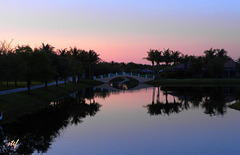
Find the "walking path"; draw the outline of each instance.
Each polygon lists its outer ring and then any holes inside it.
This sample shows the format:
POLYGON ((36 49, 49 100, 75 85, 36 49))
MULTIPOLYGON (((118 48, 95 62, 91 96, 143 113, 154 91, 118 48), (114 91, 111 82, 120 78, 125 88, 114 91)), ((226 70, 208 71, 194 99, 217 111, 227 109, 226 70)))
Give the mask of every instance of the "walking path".
MULTIPOLYGON (((22 87, 24 88, 19 88, 6 90, 0 91, 0 96, 3 95, 7 95, 8 94, 20 92, 25 91, 27 91, 27 87, 22 87)), ((31 86, 30 89, 33 90, 31 89, 36 89, 40 88, 45 87, 45 84, 41 84, 43 85, 39 85, 31 86)), ((56 85, 56 82, 51 82, 53 83, 48 83, 48 86, 51 86, 56 85)), ((62 81, 58 81, 58 84, 61 84, 65 82, 63 79, 62 81)))

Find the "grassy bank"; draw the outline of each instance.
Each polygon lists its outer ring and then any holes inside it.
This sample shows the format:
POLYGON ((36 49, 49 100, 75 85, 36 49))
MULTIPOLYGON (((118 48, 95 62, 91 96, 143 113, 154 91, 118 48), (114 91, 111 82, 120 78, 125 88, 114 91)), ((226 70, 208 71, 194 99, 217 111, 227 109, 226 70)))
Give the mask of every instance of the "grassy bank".
MULTIPOLYGON (((0 91, 5 90, 18 88, 27 87, 27 83, 25 82, 17 82, 17 86, 15 86, 15 82, 12 81, 8 82, 8 88, 7 86, 7 82, 3 81, 2 81, 0 83, 0 91)), ((33 85, 40 85, 45 83, 41 82, 34 81, 30 84, 33 85)))
POLYGON ((157 86, 161 85, 178 86, 217 86, 215 85, 222 86, 240 86, 240 79, 160 79, 156 80, 153 80, 146 83, 148 84, 157 86))
POLYGON ((239 101, 229 106, 231 108, 236 110, 240 110, 240 102, 239 101))
POLYGON ((48 87, 48 91, 43 88, 42 88, 31 90, 31 92, 29 95, 26 91, 24 92, 20 92, 6 95, 0 96, 0 111, 4 111, 5 115, 4 116, 5 119, 10 119, 21 116, 22 115, 27 113, 31 113, 40 108, 42 108, 48 104, 49 104, 49 102, 60 98, 73 92, 74 92, 79 89, 84 88, 95 85, 101 84, 101 83, 93 81, 94 80, 84 80, 77 84, 72 83, 62 84, 57 87, 55 86, 48 87))

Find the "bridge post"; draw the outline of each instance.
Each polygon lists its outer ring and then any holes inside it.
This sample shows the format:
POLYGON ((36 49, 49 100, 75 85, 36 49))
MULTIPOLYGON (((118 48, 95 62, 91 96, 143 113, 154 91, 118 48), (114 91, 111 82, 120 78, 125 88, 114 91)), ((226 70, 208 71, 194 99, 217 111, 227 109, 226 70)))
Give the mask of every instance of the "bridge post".
POLYGON ((101 80, 103 77, 103 75, 101 75, 101 80))
POLYGON ((138 77, 140 77, 140 74, 138 72, 138 77))
POLYGON ((96 78, 96 76, 93 76, 94 81, 96 78))
POLYGON ((123 75, 125 75, 125 72, 123 72, 123 75))
POLYGON ((108 77, 110 77, 110 73, 109 72, 108 77))
POLYGON ((116 73, 116 77, 118 74, 119 73, 116 73))
POLYGON ((145 75, 145 78, 147 78, 147 75, 145 75))
POLYGON ((131 75, 132 77, 132 73, 131 71, 131 75))

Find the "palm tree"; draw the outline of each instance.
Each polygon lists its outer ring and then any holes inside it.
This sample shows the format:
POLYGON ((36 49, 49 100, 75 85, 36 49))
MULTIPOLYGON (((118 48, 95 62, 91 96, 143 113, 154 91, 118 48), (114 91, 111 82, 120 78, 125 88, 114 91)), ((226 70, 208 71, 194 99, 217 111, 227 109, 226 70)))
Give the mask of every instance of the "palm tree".
POLYGON ((40 50, 46 52, 50 57, 53 53, 54 55, 54 47, 48 44, 44 45, 46 44, 42 43, 42 46, 39 48, 40 50))
POLYGON ((99 58, 99 54, 98 54, 93 50, 89 50, 88 55, 88 60, 90 64, 89 65, 89 78, 93 77, 92 76, 93 66, 98 63, 101 59, 99 58))
POLYGON ((156 50, 154 50, 154 61, 156 62, 157 66, 157 77, 159 80, 159 73, 160 63, 161 63, 163 59, 162 55, 162 51, 156 50))
MULTIPOLYGON (((147 50, 148 56, 143 58, 144 59, 145 59, 151 62, 152 64, 152 66, 154 66, 155 58, 155 50, 151 49, 148 51, 147 50)), ((154 73, 155 75, 155 71, 154 69, 154 73)))
POLYGON ((155 55, 154 54, 155 50, 151 49, 148 51, 147 50, 148 56, 142 59, 145 59, 151 62, 153 67, 154 65, 155 58, 154 60, 155 55))
POLYGON ((20 71, 23 72, 24 78, 25 80, 26 78, 27 83, 28 93, 30 93, 31 82, 34 76, 33 71, 34 73, 33 64, 32 56, 33 54, 33 49, 28 45, 24 46, 25 45, 21 46, 18 46, 15 51, 16 51, 17 54, 21 56, 20 57, 24 60, 23 62, 25 67, 20 71))
POLYGON ((166 66, 165 69, 165 79, 167 76, 167 72, 168 64, 172 62, 172 60, 171 51, 169 49, 165 50, 164 48, 163 55, 163 63, 164 61, 166 66))
POLYGON ((211 48, 208 50, 204 51, 205 55, 205 58, 207 64, 210 60, 211 60, 216 57, 216 50, 211 48))
MULTIPOLYGON (((50 66, 48 67, 52 67, 53 70, 52 71, 53 78, 54 76, 56 80, 56 86, 58 86, 58 77, 57 72, 53 72, 57 70, 57 65, 58 63, 57 56, 54 50, 54 47, 48 44, 45 45, 43 42, 42 45, 39 49, 39 51, 42 51, 46 53, 50 59, 50 64, 49 64, 50 66)), ((45 87, 47 90, 47 85, 48 81, 47 80, 43 81, 45 82, 45 87)), ((38 51, 36 48, 35 51, 37 50, 38 51)))
POLYGON ((227 51, 223 49, 219 49, 215 50, 217 51, 216 55, 219 59, 220 58, 225 62, 229 60, 233 60, 228 56, 227 55, 227 51))
POLYGON ((181 52, 177 51, 173 52, 175 51, 172 51, 172 60, 174 64, 174 65, 179 61, 181 52))
POLYGON ((70 51, 71 55, 76 58, 78 55, 80 50, 77 49, 77 47, 72 48, 71 46, 70 51))
POLYGON ((187 55, 182 54, 180 62, 181 61, 184 65, 184 79, 186 77, 186 73, 188 62, 189 64, 190 57, 187 55))
POLYGON ((79 75, 83 65, 82 65, 83 63, 81 62, 85 61, 80 59, 81 51, 81 50, 76 47, 72 48, 71 46, 70 49, 67 53, 68 58, 69 57, 71 68, 71 72, 73 83, 76 83, 76 76, 79 75))
POLYGON ((67 54, 67 48, 63 48, 65 49, 59 49, 58 52, 60 56, 66 56, 67 54))

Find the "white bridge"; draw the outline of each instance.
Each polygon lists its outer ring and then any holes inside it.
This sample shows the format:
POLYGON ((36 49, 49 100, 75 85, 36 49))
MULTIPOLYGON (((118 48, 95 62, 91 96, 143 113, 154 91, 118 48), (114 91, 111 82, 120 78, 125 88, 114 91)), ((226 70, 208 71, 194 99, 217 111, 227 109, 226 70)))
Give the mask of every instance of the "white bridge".
POLYGON ((110 73, 106 75, 94 76, 93 75, 93 79, 99 81, 106 83, 109 83, 110 81, 111 80, 118 77, 130 77, 135 79, 139 81, 139 83, 144 83, 148 81, 150 81, 154 79, 154 75, 144 75, 129 73, 121 72, 123 73, 114 73, 116 74, 110 73))

